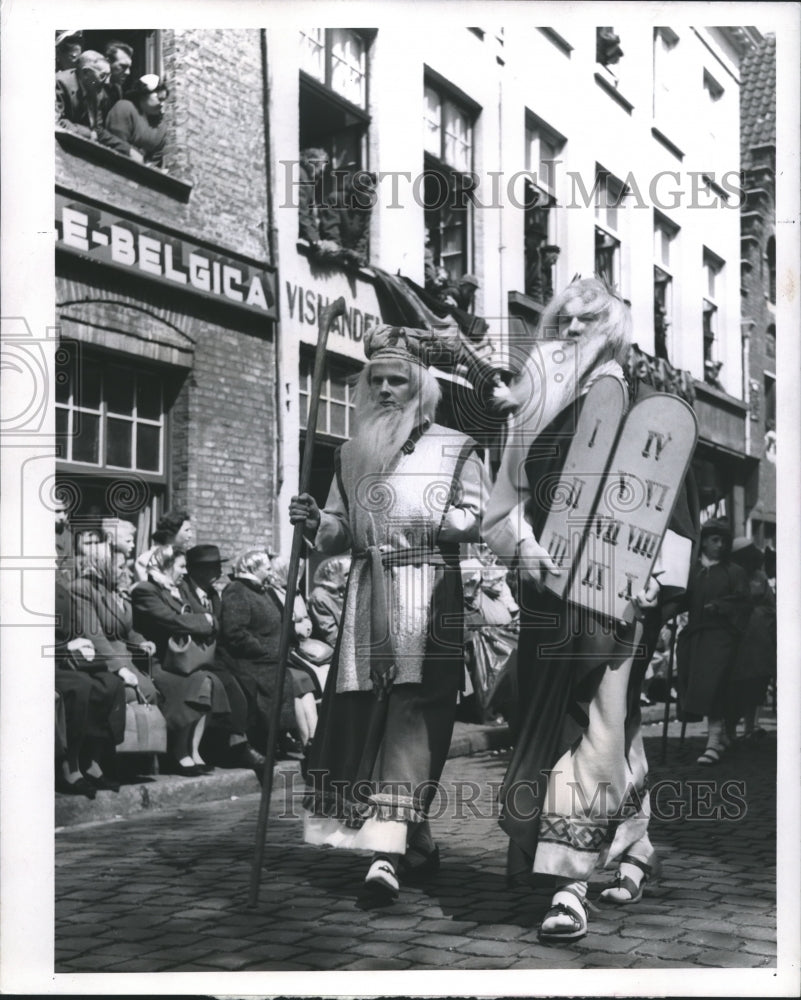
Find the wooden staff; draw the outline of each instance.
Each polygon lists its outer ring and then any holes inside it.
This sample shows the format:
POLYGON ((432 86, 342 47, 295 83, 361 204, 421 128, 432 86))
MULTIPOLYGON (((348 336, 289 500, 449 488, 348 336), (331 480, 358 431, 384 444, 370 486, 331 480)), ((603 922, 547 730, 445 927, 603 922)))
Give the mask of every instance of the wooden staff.
MULTIPOLYGON (((286 595, 279 643, 277 683, 271 708, 266 762, 264 769, 255 848, 252 867, 248 905, 251 909, 257 905, 272 790, 276 747, 278 738, 285 677, 293 627, 294 599, 303 544, 303 523, 295 523, 286 586, 286 595)), ((311 474, 319 401, 325 367, 325 354, 328 335, 335 319, 346 312, 345 298, 341 297, 319 312, 318 339, 315 356, 313 380, 310 396, 305 442, 298 493, 308 492, 311 474)))
POLYGON ((669 625, 671 637, 670 640, 670 647, 666 685, 667 689, 665 697, 665 708, 663 720, 662 747, 662 763, 666 762, 667 750, 668 730, 670 718, 671 694, 673 683, 674 658, 677 626, 675 616, 671 621, 669 625))

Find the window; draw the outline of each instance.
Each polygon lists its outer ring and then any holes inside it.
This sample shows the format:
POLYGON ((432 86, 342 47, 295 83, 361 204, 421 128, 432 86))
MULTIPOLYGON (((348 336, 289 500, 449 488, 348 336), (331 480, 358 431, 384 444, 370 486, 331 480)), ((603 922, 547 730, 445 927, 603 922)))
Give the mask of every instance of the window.
POLYGON ((315 28, 301 31, 301 68, 311 76, 351 103, 363 109, 367 107, 367 72, 366 68, 367 42, 361 34, 352 29, 330 29, 315 28))
POLYGON ((605 67, 618 63, 624 53, 620 45, 620 38, 613 27, 598 27, 596 30, 596 61, 605 67))
POLYGON ((768 271, 768 299, 771 304, 776 304, 776 260, 775 237, 771 236, 767 241, 766 250, 766 259, 768 271))
POLYGON ((560 252, 556 230, 556 162, 564 147, 565 139, 528 112, 526 128, 526 170, 534 177, 526 183, 524 251, 525 261, 525 293, 542 304, 547 304, 553 294, 553 267, 560 252))
POLYGON ((703 86, 706 106, 701 109, 701 121, 702 133, 705 137, 707 144, 707 155, 713 155, 715 150, 715 143, 721 138, 720 131, 721 119, 719 103, 724 94, 724 89, 705 68, 703 74, 703 86))
POLYGON ((776 353, 776 337, 775 324, 770 324, 767 328, 765 342, 765 352, 767 357, 775 359, 776 353))
POLYGON ((80 350, 75 343, 63 342, 58 350, 56 380, 56 433, 62 461, 112 470, 129 470, 160 475, 164 472, 164 448, 165 414, 163 381, 154 371, 107 363, 80 350))
POLYGON ((368 99, 368 53, 371 34, 350 29, 316 29, 301 30, 300 129, 300 149, 321 148, 327 152, 332 170, 345 168, 358 169, 366 166, 366 140, 369 117, 367 113, 368 99))
POLYGON ((374 176, 366 173, 369 88, 368 59, 370 42, 376 32, 370 30, 313 28, 300 31, 299 147, 302 156, 300 197, 299 236, 311 245, 315 254, 331 264, 360 265, 368 260, 370 218, 374 199, 374 176))
POLYGON ((472 253, 471 238, 471 205, 473 149, 473 125, 476 109, 459 99, 443 86, 427 80, 425 85, 423 117, 424 131, 424 197, 427 255, 439 281, 457 280, 469 271, 472 253))
MULTIPOLYGON (((354 407, 354 385, 357 369, 350 369, 328 361, 322 384, 318 414, 317 433, 346 441, 352 436, 352 422, 354 407)), ((305 430, 307 426, 309 403, 314 367, 314 355, 304 353, 301 358, 300 371, 300 421, 301 429, 305 430)))
POLYGON ((133 81, 146 74, 153 73, 160 76, 164 75, 161 39, 161 32, 157 30, 138 30, 120 29, 118 30, 84 30, 82 34, 82 47, 84 51, 95 50, 103 54, 107 45, 112 42, 120 42, 130 45, 133 50, 131 61, 130 80, 133 81))
POLYGON ((673 242, 678 232, 678 227, 660 214, 655 212, 654 221, 654 340, 656 357, 669 361, 668 335, 672 320, 673 304, 673 268, 671 258, 673 242))
POLYGON ((654 77, 653 114, 660 124, 671 129, 678 124, 681 101, 680 86, 680 63, 676 56, 676 51, 680 38, 672 28, 660 26, 653 29, 653 63, 654 77))
POLYGON ((719 304, 723 299, 723 273, 724 261, 705 248, 703 254, 704 286, 705 294, 703 300, 703 347, 704 377, 708 383, 720 387, 718 376, 723 363, 718 360, 717 335, 720 323, 719 304))
POLYGON ((766 430, 775 430, 776 424, 776 380, 774 375, 764 373, 764 387, 763 392, 766 430))
POLYGON ((619 287, 621 278, 621 242, 620 233, 622 220, 623 202, 626 192, 624 184, 601 167, 597 167, 595 190, 595 273, 613 287, 619 287))

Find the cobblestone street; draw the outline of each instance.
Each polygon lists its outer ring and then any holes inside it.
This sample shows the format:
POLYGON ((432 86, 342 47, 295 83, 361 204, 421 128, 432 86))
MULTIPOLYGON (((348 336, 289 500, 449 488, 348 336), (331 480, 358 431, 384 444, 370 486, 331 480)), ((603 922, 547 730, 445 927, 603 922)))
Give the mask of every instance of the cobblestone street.
MULTIPOLYGON (((662 871, 637 906, 591 912, 588 936, 573 945, 544 946, 537 941, 537 925, 549 903, 550 893, 506 888, 504 873, 506 840, 493 814, 493 800, 507 763, 505 752, 449 759, 442 786, 462 789, 461 808, 450 807, 432 824, 442 852, 442 868, 434 883, 424 889, 404 887, 398 901, 378 908, 368 905, 360 889, 366 866, 364 856, 304 846, 299 818, 282 817, 278 799, 274 799, 258 908, 250 911, 246 905, 259 796, 251 795, 123 820, 63 829, 56 837, 56 972, 123 972, 271 970, 572 969, 772 968, 776 964, 775 734, 731 750, 716 770, 694 764, 704 741, 697 735, 670 739, 666 764, 662 764, 657 726, 646 739, 657 811, 650 832, 661 858, 662 871), (474 785, 481 793, 470 802, 474 785)), ((283 800, 282 789, 301 780, 293 765, 284 765, 276 778, 276 794, 283 800)), ((605 879, 600 874, 589 890, 592 899, 605 879)))

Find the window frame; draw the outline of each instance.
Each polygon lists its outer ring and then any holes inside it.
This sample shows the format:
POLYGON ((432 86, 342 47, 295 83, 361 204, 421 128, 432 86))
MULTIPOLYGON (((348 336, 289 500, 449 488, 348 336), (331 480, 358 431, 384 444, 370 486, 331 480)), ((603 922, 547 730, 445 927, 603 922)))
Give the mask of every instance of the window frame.
POLYGON ((609 212, 611 208, 617 213, 622 213, 625 208, 624 202, 628 192, 623 182, 600 164, 596 164, 595 184, 593 189, 596 193, 594 220, 594 263, 597 274, 599 249, 612 249, 612 275, 605 278, 613 288, 621 290, 622 274, 622 250, 624 234, 616 213, 614 224, 609 222, 609 212), (614 206, 608 204, 608 194, 611 186, 617 190, 613 192, 614 206), (599 240, 612 241, 613 247, 599 247, 599 240), (600 197, 603 192, 605 205, 601 206, 600 197))
POLYGON ((446 269, 450 280, 455 280, 471 271, 474 257, 474 226, 475 220, 472 192, 474 186, 475 126, 481 108, 478 104, 434 71, 425 66, 423 91, 422 142, 424 175, 437 175, 446 182, 448 195, 444 204, 429 209, 426 203, 425 186, 423 198, 425 232, 430 241, 435 265, 446 269), (442 114, 439 127, 439 155, 428 150, 428 89, 438 94, 440 109, 450 104, 469 122, 469 163, 465 170, 445 160, 446 133, 442 114), (443 232, 456 226, 447 226, 443 224, 444 212, 450 212, 448 219, 453 219, 455 213, 463 214, 463 220, 458 226, 462 235, 460 252, 443 255, 443 232), (458 274, 446 265, 445 260, 451 261, 459 257, 458 274), (433 236, 436 218, 436 238, 433 236))
MULTIPOLYGON (((352 438, 354 429, 355 399, 355 385, 363 366, 356 363, 349 364, 346 359, 328 354, 326 358, 325 369, 321 389, 316 434, 321 440, 340 444, 352 438), (345 432, 341 435, 331 430, 331 403, 344 405, 344 422, 345 432), (332 374, 341 373, 345 394, 344 401, 332 395, 332 374)), ((300 354, 298 390, 299 426, 301 438, 305 438, 308 428, 308 414, 311 384, 313 379, 314 359, 313 349, 303 347, 300 354)))
POLYGON ((715 357, 717 351, 719 325, 722 317, 720 287, 716 284, 719 276, 723 273, 726 261, 704 246, 703 251, 704 291, 702 298, 703 356, 704 365, 707 361, 714 362, 720 360, 715 357), (712 336, 708 336, 706 322, 707 315, 710 319, 710 326, 715 321, 715 328, 709 331, 712 336), (710 291, 710 278, 713 278, 714 287, 710 291))
POLYGON ((59 353, 68 345, 77 347, 71 366, 77 365, 83 359, 96 364, 100 373, 99 403, 97 408, 75 403, 76 389, 82 376, 79 372, 70 384, 68 401, 54 400, 56 413, 67 412, 67 426, 65 433, 55 435, 57 449, 65 453, 57 455, 58 469, 102 476, 131 475, 166 484, 169 462, 169 408, 167 402, 171 395, 164 371, 145 365, 131 364, 128 358, 89 350, 80 340, 64 340, 59 347, 59 353), (98 418, 97 463, 73 458, 75 415, 82 413, 98 418), (125 365, 134 381, 131 392, 132 408, 130 413, 109 411, 106 389, 106 375, 110 368, 124 369, 125 365), (131 466, 113 465, 106 461, 108 444, 108 419, 124 420, 132 425, 131 436, 131 466), (139 468, 136 464, 139 425, 160 428, 158 451, 158 469, 139 468), (137 382, 138 378, 158 379, 160 392, 159 407, 160 415, 158 419, 137 416, 137 382))

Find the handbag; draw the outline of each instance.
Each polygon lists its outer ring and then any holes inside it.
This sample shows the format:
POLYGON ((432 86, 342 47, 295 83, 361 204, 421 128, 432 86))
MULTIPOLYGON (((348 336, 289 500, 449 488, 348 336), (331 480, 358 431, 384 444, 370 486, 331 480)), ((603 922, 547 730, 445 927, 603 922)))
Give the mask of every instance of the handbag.
POLYGON ((137 701, 126 704, 124 741, 116 747, 116 753, 165 753, 167 748, 167 726, 165 718, 157 706, 147 703, 138 687, 134 689, 137 695, 137 701))
POLYGON ((163 668, 169 672, 186 676, 203 667, 213 663, 216 652, 216 641, 212 640, 208 642, 196 642, 191 636, 187 636, 182 639, 169 638, 163 664, 163 668))

